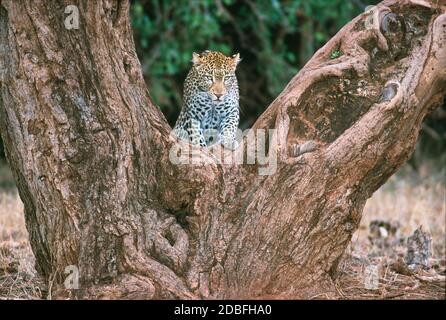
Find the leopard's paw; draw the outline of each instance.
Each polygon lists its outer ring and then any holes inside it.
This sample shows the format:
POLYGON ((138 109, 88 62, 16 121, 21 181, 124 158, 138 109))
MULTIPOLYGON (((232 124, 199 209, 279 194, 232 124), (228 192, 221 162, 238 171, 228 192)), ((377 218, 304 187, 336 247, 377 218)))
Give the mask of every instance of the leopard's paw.
POLYGON ((240 143, 236 140, 231 140, 229 141, 222 141, 221 145, 222 144, 226 149, 232 150, 236 150, 238 148, 239 144, 240 143))

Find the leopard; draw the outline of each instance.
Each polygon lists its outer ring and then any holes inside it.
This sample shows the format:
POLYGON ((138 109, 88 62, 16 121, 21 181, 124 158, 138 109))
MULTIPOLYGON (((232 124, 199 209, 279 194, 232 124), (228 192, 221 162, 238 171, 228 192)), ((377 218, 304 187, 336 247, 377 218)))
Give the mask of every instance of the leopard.
POLYGON ((234 150, 238 147, 237 132, 240 118, 239 97, 239 89, 236 74, 236 70, 241 59, 239 53, 229 56, 217 51, 207 50, 199 54, 193 52, 192 57, 192 66, 187 75, 184 83, 182 108, 174 127, 173 132, 175 136, 181 139, 188 140, 191 144, 206 147, 216 144, 222 144, 226 149, 234 150))

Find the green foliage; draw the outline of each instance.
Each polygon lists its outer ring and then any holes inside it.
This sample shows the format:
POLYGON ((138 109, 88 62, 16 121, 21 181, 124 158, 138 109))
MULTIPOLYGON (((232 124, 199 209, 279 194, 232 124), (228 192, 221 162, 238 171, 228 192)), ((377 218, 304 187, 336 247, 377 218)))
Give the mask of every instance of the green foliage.
POLYGON ((238 72, 241 91, 242 121, 247 127, 255 119, 311 56, 320 47, 345 24, 362 11, 364 6, 357 1, 333 0, 300 0, 288 1, 270 0, 260 1, 246 0, 242 1, 230 0, 205 0, 177 1, 138 0, 133 2, 131 9, 131 16, 138 53, 142 63, 152 98, 162 109, 171 124, 175 121, 181 106, 182 83, 189 68, 192 52, 200 52, 207 49, 220 51, 226 54, 240 53, 243 59, 238 72))
MULTIPOLYGON (((175 122, 181 107, 181 100, 183 83, 190 64, 192 52, 200 52, 207 49, 220 51, 226 54, 241 53, 242 61, 237 72, 240 86, 241 106, 241 127, 245 128, 251 125, 289 81, 314 53, 319 48, 344 25, 363 11, 366 6, 376 4, 378 0, 239 0, 191 0, 187 1, 169 0, 133 0, 130 13, 136 46, 150 94, 171 124, 175 122)), ((446 145, 445 102, 443 108, 427 120, 420 142, 423 147, 418 149, 431 154, 443 154, 446 145)), ((334 50, 329 57, 335 59, 344 54, 339 50, 334 50)), ((0 159, 5 157, 0 139, 0 159)))
POLYGON ((331 59, 335 59, 341 56, 343 55, 341 54, 343 54, 341 50, 333 50, 335 51, 331 52, 330 57, 331 59))

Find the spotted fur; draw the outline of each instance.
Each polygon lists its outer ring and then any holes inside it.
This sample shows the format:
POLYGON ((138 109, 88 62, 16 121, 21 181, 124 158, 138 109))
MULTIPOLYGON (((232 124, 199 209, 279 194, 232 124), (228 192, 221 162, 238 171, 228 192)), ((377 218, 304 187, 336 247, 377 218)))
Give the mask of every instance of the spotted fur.
POLYGON ((240 60, 239 53, 229 58, 218 52, 206 51, 200 54, 193 53, 193 65, 187 76, 184 86, 183 106, 174 128, 174 132, 179 138, 187 139, 193 144, 204 146, 208 146, 215 143, 222 143, 226 148, 233 149, 237 148, 236 134, 239 122, 239 95, 238 84, 235 72, 237 65, 240 60))

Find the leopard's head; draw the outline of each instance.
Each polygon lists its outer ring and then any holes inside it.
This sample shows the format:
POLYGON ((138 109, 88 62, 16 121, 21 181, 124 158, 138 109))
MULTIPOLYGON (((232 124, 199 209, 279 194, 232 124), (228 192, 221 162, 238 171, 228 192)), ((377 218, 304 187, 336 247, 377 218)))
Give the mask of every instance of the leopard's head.
POLYGON ((236 54, 231 57, 228 57, 219 52, 211 51, 205 51, 201 54, 193 53, 192 59, 194 72, 195 71, 198 88, 201 92, 206 92, 213 101, 223 101, 228 93, 231 93, 238 90, 237 78, 235 74, 236 68, 241 59, 239 54, 236 54))

